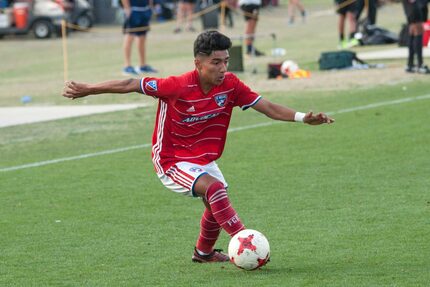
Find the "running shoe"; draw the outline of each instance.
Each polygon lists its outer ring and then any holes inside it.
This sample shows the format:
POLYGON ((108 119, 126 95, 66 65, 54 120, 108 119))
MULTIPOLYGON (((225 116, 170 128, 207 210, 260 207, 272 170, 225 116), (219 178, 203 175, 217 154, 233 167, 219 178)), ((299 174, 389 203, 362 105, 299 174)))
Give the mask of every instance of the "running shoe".
POLYGON ((143 65, 145 66, 141 66, 139 69, 139 72, 142 73, 157 73, 158 71, 150 66, 148 65, 143 65))
POLYGON ((420 74, 430 74, 430 68, 429 70, 428 66, 424 65, 422 66, 420 66, 417 70, 416 72, 420 74))
POLYGON ((135 68, 131 66, 128 66, 123 69, 123 75, 128 76, 134 76, 138 75, 138 74, 135 69, 135 68))

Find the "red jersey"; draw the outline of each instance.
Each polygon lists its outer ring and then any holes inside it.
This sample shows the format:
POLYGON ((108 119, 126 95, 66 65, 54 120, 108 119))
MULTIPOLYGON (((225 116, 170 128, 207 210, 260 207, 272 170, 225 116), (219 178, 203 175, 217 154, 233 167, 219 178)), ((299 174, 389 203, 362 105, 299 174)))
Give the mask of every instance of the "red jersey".
POLYGON ((174 76, 163 78, 146 77, 141 79, 141 89, 144 94, 158 98, 159 102, 152 142, 152 157, 155 168, 158 174, 164 173, 169 167, 178 162, 183 161, 205 165, 219 158, 224 150, 227 132, 231 117, 233 107, 239 106, 244 110, 256 104, 261 97, 244 84, 233 73, 226 73, 223 83, 214 87, 206 94, 201 89, 198 72, 195 70, 179 76, 174 76))

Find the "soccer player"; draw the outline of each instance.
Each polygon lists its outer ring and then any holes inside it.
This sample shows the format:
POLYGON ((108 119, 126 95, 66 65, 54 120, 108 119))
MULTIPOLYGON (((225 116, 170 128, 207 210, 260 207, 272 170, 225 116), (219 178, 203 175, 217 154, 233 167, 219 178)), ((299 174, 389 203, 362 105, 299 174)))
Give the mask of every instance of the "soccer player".
POLYGON ((412 73, 416 72, 422 74, 430 74, 430 70, 427 66, 423 64, 423 22, 427 21, 428 15, 427 0, 402 0, 404 11, 407 19, 409 36, 408 49, 409 52, 407 66, 405 72, 412 73), (417 66, 414 65, 414 60, 416 54, 417 58, 417 66))
POLYGON ((257 24, 259 19, 258 17, 260 8, 262 4, 262 0, 238 0, 238 4, 240 8, 244 14, 244 18, 246 23, 245 26, 245 34, 246 54, 250 56, 255 56, 257 57, 266 55, 264 53, 256 49, 254 45, 255 36, 257 24))
POLYGON ((359 44, 359 41, 355 38, 355 34, 357 31, 357 25, 355 17, 356 9, 356 1, 346 0, 334 0, 337 7, 336 10, 339 15, 338 22, 339 43, 338 47, 343 49, 350 48, 359 44), (345 29, 346 19, 349 23, 349 37, 347 41, 345 38, 345 29))
POLYGON ((200 221, 200 232, 191 261, 203 263, 212 262, 224 262, 229 260, 228 256, 214 247, 222 228, 231 236, 245 228, 229 200, 227 192, 227 184, 222 173, 215 162, 222 154, 226 140, 227 132, 233 108, 237 106, 245 110, 252 108, 275 120, 303 122, 312 125, 316 125, 333 122, 333 120, 323 113, 314 114, 310 112, 305 114, 281 105, 273 103, 254 92, 233 74, 227 71, 229 56, 228 50, 232 44, 229 38, 216 31, 206 31, 199 35, 194 43, 194 57, 195 69, 180 76, 172 76, 165 78, 145 77, 141 79, 115 80, 95 84, 67 82, 62 96, 73 99, 101 93, 126 93, 135 92, 158 98, 158 106, 152 142, 152 159, 157 174, 163 185, 174 192, 188 196, 201 197, 206 207, 200 221))

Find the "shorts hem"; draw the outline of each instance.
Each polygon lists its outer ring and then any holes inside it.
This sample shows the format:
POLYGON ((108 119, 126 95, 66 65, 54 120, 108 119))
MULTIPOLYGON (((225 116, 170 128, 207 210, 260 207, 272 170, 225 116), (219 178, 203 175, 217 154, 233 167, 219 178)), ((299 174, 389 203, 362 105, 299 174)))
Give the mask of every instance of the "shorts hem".
POLYGON ((191 187, 191 192, 193 197, 200 197, 195 193, 194 188, 194 187, 198 179, 202 176, 206 174, 210 174, 208 172, 204 172, 200 174, 195 178, 195 179, 191 187))

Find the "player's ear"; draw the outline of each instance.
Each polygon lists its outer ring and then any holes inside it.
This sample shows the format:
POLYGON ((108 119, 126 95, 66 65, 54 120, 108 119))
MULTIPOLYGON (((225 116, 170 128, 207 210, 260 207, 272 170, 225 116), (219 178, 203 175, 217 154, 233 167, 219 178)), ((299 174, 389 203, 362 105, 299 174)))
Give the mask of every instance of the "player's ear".
POLYGON ((196 57, 194 60, 195 67, 199 70, 201 69, 202 64, 201 59, 198 58, 200 57, 196 57))

